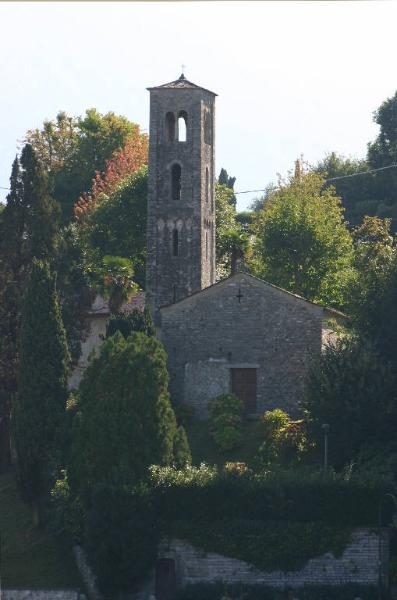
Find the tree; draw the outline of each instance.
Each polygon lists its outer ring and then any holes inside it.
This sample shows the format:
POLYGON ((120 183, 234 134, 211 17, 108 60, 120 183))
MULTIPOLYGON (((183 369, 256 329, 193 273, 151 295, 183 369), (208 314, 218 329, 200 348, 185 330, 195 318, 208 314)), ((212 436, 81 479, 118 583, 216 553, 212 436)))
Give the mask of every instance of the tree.
POLYGON ((61 204, 63 220, 67 221, 72 218, 74 204, 83 193, 90 191, 96 171, 103 172, 106 167, 106 161, 111 158, 115 150, 123 148, 128 138, 137 134, 138 126, 127 119, 110 112, 103 115, 95 109, 88 109, 84 117, 70 117, 65 113, 59 113, 55 121, 46 121, 42 130, 37 129, 28 131, 26 138, 32 145, 49 173, 53 187, 54 198, 61 204))
POLYGON ((225 185, 217 184, 215 188, 216 228, 217 279, 230 275, 232 264, 235 268, 237 257, 241 258, 248 246, 247 237, 241 225, 236 222, 236 211, 232 199, 233 193, 231 189, 225 185))
POLYGON ((84 373, 80 388, 80 398, 74 424, 70 476, 72 487, 86 499, 94 486, 101 482, 133 484, 147 476, 148 467, 152 464, 172 464, 174 460, 173 444, 176 433, 176 422, 168 394, 168 375, 166 367, 166 354, 160 342, 155 338, 136 332, 126 339, 117 332, 103 342, 99 356, 95 357, 84 373))
POLYGON ((18 344, 19 360, 17 377, 18 391, 13 414, 14 418, 15 446, 17 454, 17 473, 19 486, 24 499, 32 504, 34 513, 34 522, 38 525, 38 509, 40 501, 49 489, 59 462, 59 438, 65 411, 67 392, 67 377, 69 358, 54 277, 50 272, 49 264, 34 259, 23 304, 20 335, 18 344))
POLYGON ((386 295, 395 260, 395 242, 390 232, 391 219, 382 219, 366 216, 361 225, 355 228, 352 233, 354 246, 353 259, 353 264, 356 274, 351 283, 350 291, 349 310, 355 328, 361 336, 374 342, 380 332, 381 320, 384 316, 381 310, 382 298, 386 295))
POLYGON ((106 325, 106 336, 107 338, 113 335, 118 331, 122 334, 125 339, 129 337, 134 332, 140 332, 150 337, 155 336, 156 332, 153 321, 151 317, 149 309, 146 306, 143 310, 135 309, 131 312, 121 311, 112 314, 106 325))
POLYGON ((20 315, 23 294, 33 257, 52 260, 58 246, 59 208, 49 194, 49 180, 32 147, 28 144, 23 147, 20 159, 16 158, 13 164, 10 182, 10 190, 0 223, 0 391, 0 409, 2 433, 2 456, 0 461, 5 467, 9 460, 9 422, 13 401, 16 391, 17 348, 16 346, 19 333, 20 315))
POLYGON ((257 213, 254 226, 256 234, 252 267, 255 274, 285 289, 298 294, 310 300, 340 307, 345 304, 346 289, 352 273, 352 240, 344 220, 340 200, 331 188, 323 189, 323 177, 313 173, 307 173, 300 176, 291 176, 287 182, 280 181, 279 189, 270 194, 263 209, 257 213))
MULTIPOLYGON (((236 179, 236 177, 232 177, 228 175, 227 171, 223 168, 221 168, 221 169, 218 180, 218 184, 220 185, 224 185, 232 190, 234 190, 234 186, 236 179)), ((230 202, 235 208, 236 206, 237 200, 234 194, 230 197, 229 203, 230 202)))
POLYGON ((302 404, 308 426, 309 437, 320 447, 323 438, 322 423, 330 424, 330 458, 332 465, 339 468, 352 461, 363 447, 381 443, 387 443, 394 438, 397 421, 396 386, 394 375, 389 364, 368 344, 354 338, 343 338, 333 345, 328 345, 325 350, 313 363, 309 371, 306 383, 305 394, 302 404))
POLYGON ((143 167, 136 172, 132 174, 118 184, 110 196, 102 195, 101 200, 95 210, 89 213, 83 225, 83 229, 88 249, 94 248, 97 254, 94 260, 98 262, 106 255, 117 256, 131 260, 137 283, 144 288, 145 282, 147 197, 147 168, 143 167))

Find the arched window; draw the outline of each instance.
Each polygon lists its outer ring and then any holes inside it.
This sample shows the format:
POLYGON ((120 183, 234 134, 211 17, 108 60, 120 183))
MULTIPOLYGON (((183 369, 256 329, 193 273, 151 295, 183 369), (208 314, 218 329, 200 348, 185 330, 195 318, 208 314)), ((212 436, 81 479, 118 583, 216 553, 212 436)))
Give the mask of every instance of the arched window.
POLYGON ((169 142, 174 141, 175 137, 175 117, 173 113, 172 112, 168 112, 167 111, 165 120, 166 134, 166 140, 169 142))
POLYGON ((209 111, 205 111, 204 116, 204 141, 205 143, 210 145, 212 142, 212 136, 211 117, 209 111))
POLYGON ((182 142, 186 142, 187 140, 187 113, 184 111, 180 111, 178 117, 178 141, 182 142))
POLYGON ((179 255, 179 234, 177 229, 174 229, 173 231, 172 244, 172 252, 175 257, 179 255))
POLYGON ((171 169, 171 194, 173 200, 180 200, 181 194, 181 167, 178 163, 174 163, 171 169))
POLYGON ((205 180, 205 198, 207 203, 208 203, 209 197, 209 171, 208 167, 206 167, 205 180))

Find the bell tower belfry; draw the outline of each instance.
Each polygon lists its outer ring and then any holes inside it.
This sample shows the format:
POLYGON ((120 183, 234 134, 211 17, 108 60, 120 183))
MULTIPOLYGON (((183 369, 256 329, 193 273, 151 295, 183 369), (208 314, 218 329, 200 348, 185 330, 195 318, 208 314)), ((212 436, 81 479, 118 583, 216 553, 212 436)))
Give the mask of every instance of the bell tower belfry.
POLYGON ((147 240, 146 301, 154 317, 160 307, 177 301, 214 283, 215 279, 215 243, 214 148, 215 100, 216 94, 190 82, 182 74, 178 80, 160 86, 148 88, 150 92, 150 116, 149 161, 147 240))

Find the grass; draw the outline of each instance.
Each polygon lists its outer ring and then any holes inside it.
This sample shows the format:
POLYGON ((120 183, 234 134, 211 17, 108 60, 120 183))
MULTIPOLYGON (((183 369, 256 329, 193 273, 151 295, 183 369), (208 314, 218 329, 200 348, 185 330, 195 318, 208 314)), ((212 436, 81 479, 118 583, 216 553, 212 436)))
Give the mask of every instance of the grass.
POLYGON ((192 454, 192 461, 193 465, 198 465, 202 462, 212 465, 223 466, 225 462, 245 462, 250 464, 257 453, 259 447, 263 440, 263 425, 260 420, 244 421, 242 427, 242 444, 236 449, 226 452, 221 452, 215 444, 209 433, 209 425, 207 421, 198 421, 192 422, 186 426, 186 429, 192 454))
POLYGON ((12 474, 5 474, 0 477, 0 521, 1 543, 1 583, 3 588, 22 589, 74 589, 82 588, 82 582, 70 547, 66 547, 58 540, 50 536, 44 529, 33 527, 31 510, 21 501, 16 488, 15 480, 12 474))

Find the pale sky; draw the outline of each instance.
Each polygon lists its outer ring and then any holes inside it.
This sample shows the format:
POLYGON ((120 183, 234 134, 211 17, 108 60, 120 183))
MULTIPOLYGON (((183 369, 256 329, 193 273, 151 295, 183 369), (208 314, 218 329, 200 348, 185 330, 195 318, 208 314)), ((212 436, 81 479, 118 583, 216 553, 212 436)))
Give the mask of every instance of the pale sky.
MULTIPOLYGON (((277 173, 286 174, 301 153, 312 164, 331 151, 360 158, 365 156, 367 142, 376 136, 378 127, 372 122, 372 112, 397 90, 397 5, 396 1, 350 2, 230 2, 158 2, 148 3, 106 2, 34 3, 0 2, 0 186, 8 186, 12 160, 27 129, 41 126, 44 119, 54 118, 60 109, 74 115, 82 115, 87 108, 95 107, 101 112, 114 111, 148 129, 149 93, 144 88, 165 83, 179 77, 182 63, 186 65, 185 74, 188 79, 217 93, 216 172, 223 166, 237 179, 235 190, 258 189, 277 179, 277 173)), ((238 209, 244 209, 255 194, 239 195, 238 209)), ((7 191, 0 189, 0 200, 4 200, 7 191)))

